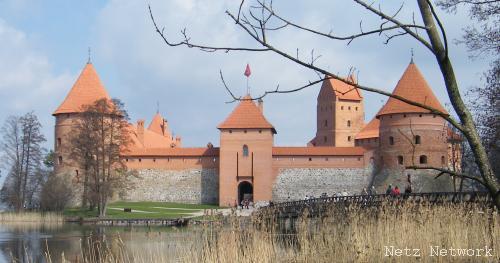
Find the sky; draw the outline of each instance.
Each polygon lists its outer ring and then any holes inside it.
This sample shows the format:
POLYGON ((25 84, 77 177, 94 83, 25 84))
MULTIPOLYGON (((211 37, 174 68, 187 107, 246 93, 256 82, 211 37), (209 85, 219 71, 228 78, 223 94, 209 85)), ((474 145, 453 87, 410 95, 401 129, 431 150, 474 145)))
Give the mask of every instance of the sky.
MULTIPOLYGON (((209 142, 219 145, 219 134, 216 128, 235 107, 220 81, 219 70, 223 72, 226 81, 236 95, 244 95, 246 91, 245 67, 248 62, 253 72, 249 80, 251 94, 256 96, 279 85, 281 89, 293 89, 317 78, 313 72, 290 62, 275 54, 267 52, 222 52, 208 53, 182 47, 168 47, 154 30, 146 5, 150 3, 157 21, 171 40, 181 40, 180 30, 186 28, 192 42, 211 45, 257 47, 256 43, 225 15, 225 9, 237 13, 239 1, 223 0, 214 1, 190 0, 94 0, 78 1, 56 0, 0 0, 0 124, 10 115, 19 115, 33 110, 39 117, 47 140, 46 147, 52 149, 54 119, 51 114, 63 100, 88 59, 88 48, 91 47, 91 60, 110 95, 124 101, 132 122, 144 118, 148 123, 159 108, 174 134, 181 136, 185 147, 205 146, 209 142)), ((391 92, 410 61, 412 48, 415 62, 442 103, 449 106, 442 77, 436 62, 428 50, 409 37, 395 38, 386 46, 383 37, 373 36, 353 41, 350 45, 290 29, 272 32, 268 38, 272 45, 293 54, 298 51, 302 58, 309 58, 311 50, 321 55, 316 65, 342 75, 348 74, 350 66, 358 69, 358 83, 391 92)), ((341 0, 294 1, 286 0, 274 0, 274 9, 292 21, 323 31, 346 35, 359 32, 360 20, 364 30, 378 26, 379 19, 351 1, 341 0)), ((299 92, 283 95, 270 95, 264 99, 265 117, 276 127, 275 145, 303 146, 315 136, 316 100, 320 84, 299 92)), ((461 36, 463 27, 469 23, 466 12, 462 10, 453 15, 437 10, 446 28, 450 44, 450 53, 460 88, 464 91, 480 82, 482 72, 488 67, 488 61, 469 59, 465 46, 454 44, 461 36)), ((408 22, 412 22, 412 12, 417 11, 414 1, 381 1, 381 8, 392 14, 405 2, 399 18, 408 22)), ((365 118, 368 122, 387 99, 364 91, 365 118)))

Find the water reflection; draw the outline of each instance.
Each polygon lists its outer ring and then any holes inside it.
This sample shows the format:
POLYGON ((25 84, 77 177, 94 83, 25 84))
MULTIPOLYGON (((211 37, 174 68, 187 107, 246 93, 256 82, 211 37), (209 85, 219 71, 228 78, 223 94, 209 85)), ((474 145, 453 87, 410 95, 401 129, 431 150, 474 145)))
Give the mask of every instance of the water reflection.
POLYGON ((75 224, 33 226, 16 224, 18 225, 0 225, 0 262, 46 262, 46 256, 50 255, 52 262, 61 262, 62 257, 73 262, 79 262, 84 257, 99 260, 98 253, 87 255, 83 253, 92 253, 106 245, 113 250, 124 250, 126 254, 134 255, 155 254, 160 251, 170 256, 166 261, 174 261, 183 251, 182 247, 189 249, 195 245, 194 240, 201 236, 201 231, 192 227, 179 229, 164 227, 113 227, 83 226, 75 224), (91 250, 89 246, 95 246, 91 250))

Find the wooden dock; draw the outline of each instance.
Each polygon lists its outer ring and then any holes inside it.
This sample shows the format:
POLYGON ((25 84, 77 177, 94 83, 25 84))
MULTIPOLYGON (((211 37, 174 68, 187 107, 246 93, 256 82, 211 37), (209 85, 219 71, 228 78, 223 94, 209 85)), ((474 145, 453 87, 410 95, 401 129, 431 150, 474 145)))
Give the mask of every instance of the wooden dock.
POLYGON ((115 226, 165 226, 170 227, 174 226, 178 227, 183 226, 187 226, 190 220, 185 218, 171 219, 158 218, 153 219, 149 218, 139 219, 126 219, 104 218, 66 218, 65 221, 69 223, 76 223, 90 225, 115 226))

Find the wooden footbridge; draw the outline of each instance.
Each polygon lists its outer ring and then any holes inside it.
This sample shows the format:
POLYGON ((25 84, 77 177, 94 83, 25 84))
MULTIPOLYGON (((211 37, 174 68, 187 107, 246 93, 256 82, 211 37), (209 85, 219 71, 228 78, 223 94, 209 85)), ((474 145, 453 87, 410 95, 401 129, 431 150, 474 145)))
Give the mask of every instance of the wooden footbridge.
POLYGON ((361 206, 377 206, 385 203, 389 203, 395 205, 400 205, 407 202, 413 202, 422 203, 426 202, 432 204, 465 202, 472 203, 492 204, 492 199, 488 192, 436 192, 432 193, 416 193, 402 194, 395 196, 386 194, 368 195, 337 196, 316 198, 304 200, 293 201, 278 203, 272 203, 267 206, 260 209, 260 213, 272 213, 276 215, 280 218, 294 218, 300 216, 306 211, 311 216, 317 216, 325 213, 328 209, 334 205, 349 205, 353 204, 361 206))

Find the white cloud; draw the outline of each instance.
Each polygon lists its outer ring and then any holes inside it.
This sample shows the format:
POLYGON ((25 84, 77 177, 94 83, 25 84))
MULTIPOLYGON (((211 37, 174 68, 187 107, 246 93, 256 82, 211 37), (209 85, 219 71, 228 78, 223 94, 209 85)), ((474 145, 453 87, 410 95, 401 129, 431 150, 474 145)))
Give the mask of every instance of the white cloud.
POLYGON ((52 111, 57 107, 74 78, 75 77, 68 74, 54 74, 49 59, 35 48, 36 45, 30 41, 29 37, 23 32, 11 26, 5 21, 0 18, 0 95, 1 99, 0 110, 0 121, 4 121, 8 115, 19 115, 34 110, 39 117, 43 125, 43 131, 49 141, 46 147, 51 147, 53 128, 53 118, 51 115, 52 111))
MULTIPOLYGON (((246 63, 250 62, 253 73, 250 80, 253 95, 273 88, 279 83, 282 89, 293 88, 303 84, 315 76, 312 72, 287 61, 275 54, 235 52, 229 53, 206 53, 183 47, 172 48, 167 46, 154 31, 147 9, 147 5, 144 1, 122 0, 110 1, 100 14, 94 26, 94 33, 99 42, 96 56, 102 59, 101 63, 111 65, 116 73, 114 86, 107 85, 112 95, 124 99, 133 118, 151 117, 155 110, 156 101, 160 99, 162 112, 166 114, 172 128, 184 138, 185 146, 203 146, 207 141, 218 142, 217 124, 227 116, 236 104, 224 104, 229 98, 220 81, 218 71, 222 68, 227 82, 237 94, 245 93, 245 79, 242 74, 246 63)), ((331 71, 346 74, 351 65, 360 70, 360 82, 391 91, 394 87, 409 62, 411 48, 415 48, 417 63, 443 104, 448 102, 438 67, 428 51, 412 40, 406 38, 396 39, 389 45, 382 44, 383 38, 373 37, 357 40, 348 46, 343 42, 328 41, 323 38, 286 29, 269 37, 273 44, 293 54, 299 48, 302 56, 308 57, 312 48, 323 56, 318 63, 331 71)), ((171 41, 182 39, 180 32, 184 27, 192 38, 192 42, 228 46, 256 46, 254 42, 225 15, 225 9, 237 10, 240 1, 213 1, 191 0, 161 1, 150 1, 159 27, 165 26, 165 32, 171 41)), ((295 94, 266 97, 266 115, 278 130, 277 145, 303 145, 315 134, 315 105, 319 86, 295 94)), ((361 19, 366 30, 372 22, 378 23, 379 19, 363 9, 345 1, 330 2, 325 0, 311 5, 310 1, 296 2, 292 5, 287 1, 275 1, 276 8, 295 21, 327 32, 331 29, 340 34, 356 33, 361 19)), ((473 84, 476 74, 481 71, 476 64, 468 62, 463 48, 453 45, 452 54, 460 58, 455 65, 458 77, 464 87, 473 84)), ((385 98, 364 92, 368 119, 378 110, 385 98)), ((460 28, 464 25, 457 15, 444 15, 449 27, 449 39, 460 38, 460 28)), ((404 15, 411 18, 411 13, 405 10, 404 15)), ((398 6, 393 5, 389 8, 396 10, 398 6)))

